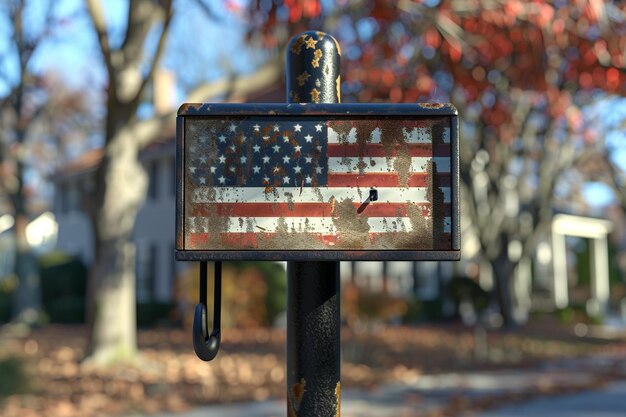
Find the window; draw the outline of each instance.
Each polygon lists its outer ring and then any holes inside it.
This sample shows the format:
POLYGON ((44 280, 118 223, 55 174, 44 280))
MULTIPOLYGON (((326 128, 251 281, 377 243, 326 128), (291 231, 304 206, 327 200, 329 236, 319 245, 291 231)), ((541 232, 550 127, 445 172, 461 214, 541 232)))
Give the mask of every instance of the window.
POLYGON ((175 198, 176 194, 177 182, 177 178, 176 167, 175 158, 172 158, 168 160, 171 176, 170 178, 172 186, 172 194, 175 198))
POLYGON ((149 184, 148 185, 148 197, 151 199, 156 200, 158 196, 158 165, 157 161, 151 161, 147 163, 146 171, 147 170, 149 184))
POLYGON ((140 302, 146 302, 153 301, 155 297, 156 273, 157 249, 155 245, 140 245, 137 247, 136 268, 136 284, 137 300, 140 302))

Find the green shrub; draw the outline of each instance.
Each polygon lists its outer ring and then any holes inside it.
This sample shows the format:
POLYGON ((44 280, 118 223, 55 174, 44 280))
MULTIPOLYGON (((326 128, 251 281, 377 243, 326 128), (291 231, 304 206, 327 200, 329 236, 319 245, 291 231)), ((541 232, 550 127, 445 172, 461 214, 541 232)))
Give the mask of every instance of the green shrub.
POLYGON ((13 275, 0 279, 0 323, 8 323, 11 319, 11 315, 12 299, 17 283, 17 278, 13 275))
POLYGON ((79 259, 58 251, 41 256, 39 260, 39 269, 41 282, 42 300, 43 307, 51 322, 60 323, 83 323, 85 319, 85 305, 88 271, 84 264, 79 259))
POLYGON ((18 394, 27 392, 29 388, 29 381, 24 363, 19 358, 13 357, 8 357, 6 358, 0 359, 0 398, 15 394, 18 394))
POLYGON ((85 323, 86 301, 84 296, 67 296, 56 299, 48 300, 45 304, 45 310, 49 317, 50 322, 57 323, 68 324, 85 323))
POLYGON ((171 320, 171 316, 172 310, 176 308, 176 303, 153 302, 137 303, 137 325, 141 327, 146 327, 153 326, 162 322, 171 320))

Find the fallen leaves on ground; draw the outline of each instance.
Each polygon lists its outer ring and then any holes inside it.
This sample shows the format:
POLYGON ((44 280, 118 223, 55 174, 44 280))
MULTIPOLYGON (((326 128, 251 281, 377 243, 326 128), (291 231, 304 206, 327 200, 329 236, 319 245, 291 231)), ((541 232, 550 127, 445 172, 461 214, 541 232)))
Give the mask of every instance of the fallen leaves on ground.
MULTIPOLYGON (((5 329, 0 333, 0 357, 19 357, 25 364, 31 385, 28 393, 11 395, 0 401, 0 415, 7 417, 25 417, 34 416, 63 417, 80 416, 89 417, 127 415, 134 412, 153 413, 164 411, 182 411, 202 404, 253 401, 285 397, 285 331, 274 329, 223 329, 222 349, 214 362, 205 363, 196 358, 191 345, 191 335, 186 331, 174 329, 139 330, 138 341, 141 354, 135 363, 100 368, 81 361, 87 334, 85 326, 50 325, 25 335, 15 335, 5 329)), ((342 388, 356 388, 373 389, 382 384, 393 381, 414 381, 424 374, 460 372, 466 370, 528 367, 542 361, 575 357, 604 351, 625 352, 626 346, 623 342, 601 343, 573 338, 567 329, 551 326, 530 326, 511 332, 489 332, 487 337, 489 349, 487 356, 480 356, 475 349, 475 335, 472 330, 458 325, 429 326, 415 327, 383 327, 357 330, 345 328, 342 333, 342 388)), ((533 392, 523 392, 504 398, 469 399, 461 396, 452 401, 445 414, 451 415, 470 406, 477 409, 498 405, 506 400, 520 400, 534 394, 558 392, 560 387, 537 384, 533 392)))

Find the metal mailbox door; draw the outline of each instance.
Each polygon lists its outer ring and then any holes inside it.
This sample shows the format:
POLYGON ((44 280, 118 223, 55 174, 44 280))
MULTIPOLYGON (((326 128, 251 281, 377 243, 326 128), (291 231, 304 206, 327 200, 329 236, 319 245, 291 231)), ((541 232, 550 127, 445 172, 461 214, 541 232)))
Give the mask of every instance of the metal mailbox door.
POLYGON ((177 258, 183 260, 259 259, 314 260, 454 260, 459 258, 458 145, 458 121, 456 109, 450 105, 281 104, 259 105, 183 105, 179 111, 177 135, 177 258))

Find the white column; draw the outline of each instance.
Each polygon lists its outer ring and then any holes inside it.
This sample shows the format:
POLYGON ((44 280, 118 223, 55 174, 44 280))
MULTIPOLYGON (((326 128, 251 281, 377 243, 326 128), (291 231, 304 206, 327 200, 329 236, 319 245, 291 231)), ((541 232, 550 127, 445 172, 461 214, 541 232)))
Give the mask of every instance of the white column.
POLYGON ((523 257, 519 262, 516 269, 514 290, 515 292, 515 298, 517 305, 515 306, 517 311, 520 316, 527 317, 531 307, 531 289, 532 285, 531 281, 532 267, 531 258, 527 257, 523 257))
POLYGON ((609 259, 607 237, 603 236, 598 238, 592 239, 591 254, 591 295, 597 304, 599 312, 602 316, 607 311, 609 296, 609 259))
POLYGON ((559 233, 553 231, 552 236, 552 244, 553 252, 552 256, 553 260, 553 271, 552 290, 553 300, 556 308, 564 308, 568 306, 568 290, 567 267, 567 257, 565 241, 565 236, 559 233))

